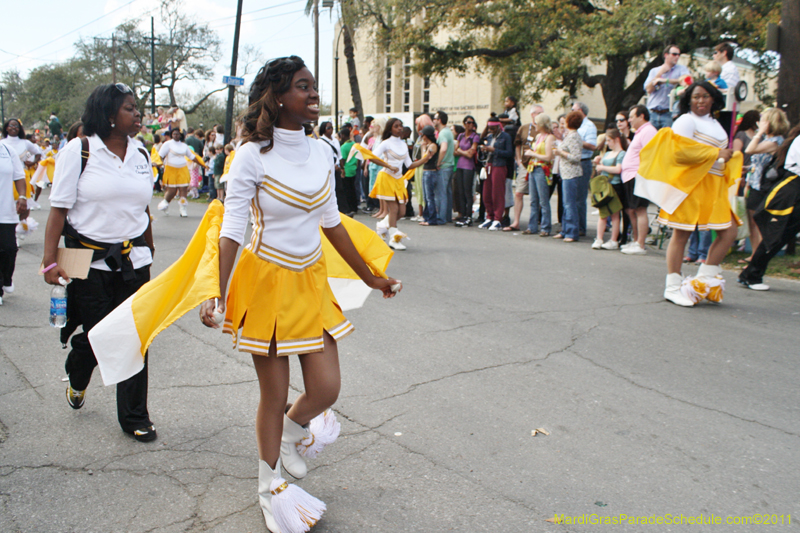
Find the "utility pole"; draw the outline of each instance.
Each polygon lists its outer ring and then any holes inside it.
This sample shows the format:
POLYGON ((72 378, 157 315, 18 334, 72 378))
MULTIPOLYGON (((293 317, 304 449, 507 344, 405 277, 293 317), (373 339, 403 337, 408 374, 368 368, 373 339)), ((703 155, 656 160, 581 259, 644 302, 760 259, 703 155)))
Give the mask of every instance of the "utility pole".
POLYGON ((4 104, 4 89, 0 85, 0 123, 5 123, 4 104))
POLYGON ((116 41, 115 34, 112 34, 112 46, 111 55, 112 77, 112 83, 117 83, 116 57, 116 41))
POLYGON ((314 24, 315 46, 315 53, 314 72, 315 82, 319 85, 319 0, 314 0, 313 11, 314 24))
POLYGON ((155 18, 151 17, 151 86, 151 112, 154 116, 156 112, 155 80, 155 46, 154 23, 154 19, 155 18))
MULTIPOLYGON (((231 69, 231 77, 235 77, 237 68, 238 56, 238 49, 242 11, 243 0, 238 0, 233 47, 231 69)), ((235 94, 235 86, 231 85, 228 89, 228 99, 226 112, 224 140, 225 145, 229 143, 233 137, 231 134, 233 125, 233 110, 235 94)))

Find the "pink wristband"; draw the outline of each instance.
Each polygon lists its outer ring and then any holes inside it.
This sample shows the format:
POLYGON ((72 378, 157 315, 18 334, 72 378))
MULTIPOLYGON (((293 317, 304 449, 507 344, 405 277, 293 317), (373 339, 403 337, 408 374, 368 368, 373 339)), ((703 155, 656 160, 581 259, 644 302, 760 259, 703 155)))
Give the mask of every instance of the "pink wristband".
POLYGON ((54 268, 58 265, 55 262, 50 265, 42 269, 41 273, 45 273, 54 268))

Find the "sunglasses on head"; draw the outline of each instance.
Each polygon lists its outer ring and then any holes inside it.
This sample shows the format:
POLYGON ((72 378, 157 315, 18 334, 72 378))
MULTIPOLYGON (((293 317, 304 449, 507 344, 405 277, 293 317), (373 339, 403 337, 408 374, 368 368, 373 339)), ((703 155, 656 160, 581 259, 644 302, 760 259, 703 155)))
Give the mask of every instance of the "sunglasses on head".
POLYGON ((133 94, 133 92, 131 88, 125 84, 123 83, 118 83, 114 84, 114 86, 120 93, 125 94, 133 94))

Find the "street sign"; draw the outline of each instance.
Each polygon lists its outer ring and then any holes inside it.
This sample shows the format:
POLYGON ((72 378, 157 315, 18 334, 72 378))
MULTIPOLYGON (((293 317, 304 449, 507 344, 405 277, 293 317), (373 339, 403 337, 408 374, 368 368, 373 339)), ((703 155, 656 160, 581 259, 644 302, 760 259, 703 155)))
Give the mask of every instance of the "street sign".
POLYGON ((244 78, 238 77, 227 76, 223 76, 223 83, 227 85, 234 86, 243 86, 244 84, 244 78))

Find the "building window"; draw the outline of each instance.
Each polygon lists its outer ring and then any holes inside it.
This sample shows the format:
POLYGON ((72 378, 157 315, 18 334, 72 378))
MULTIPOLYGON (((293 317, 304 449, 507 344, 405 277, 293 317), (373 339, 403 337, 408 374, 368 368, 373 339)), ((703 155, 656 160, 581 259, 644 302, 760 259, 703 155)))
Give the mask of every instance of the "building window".
POLYGON ((410 93, 411 59, 410 55, 405 55, 403 62, 403 112, 410 112, 410 93))
POLYGON ((430 77, 425 77, 423 81, 423 112, 429 113, 430 109, 430 77))
POLYGON ((390 65, 388 65, 388 57, 387 60, 387 66, 385 70, 385 112, 391 112, 391 106, 392 100, 391 96, 392 86, 392 69, 390 65))

